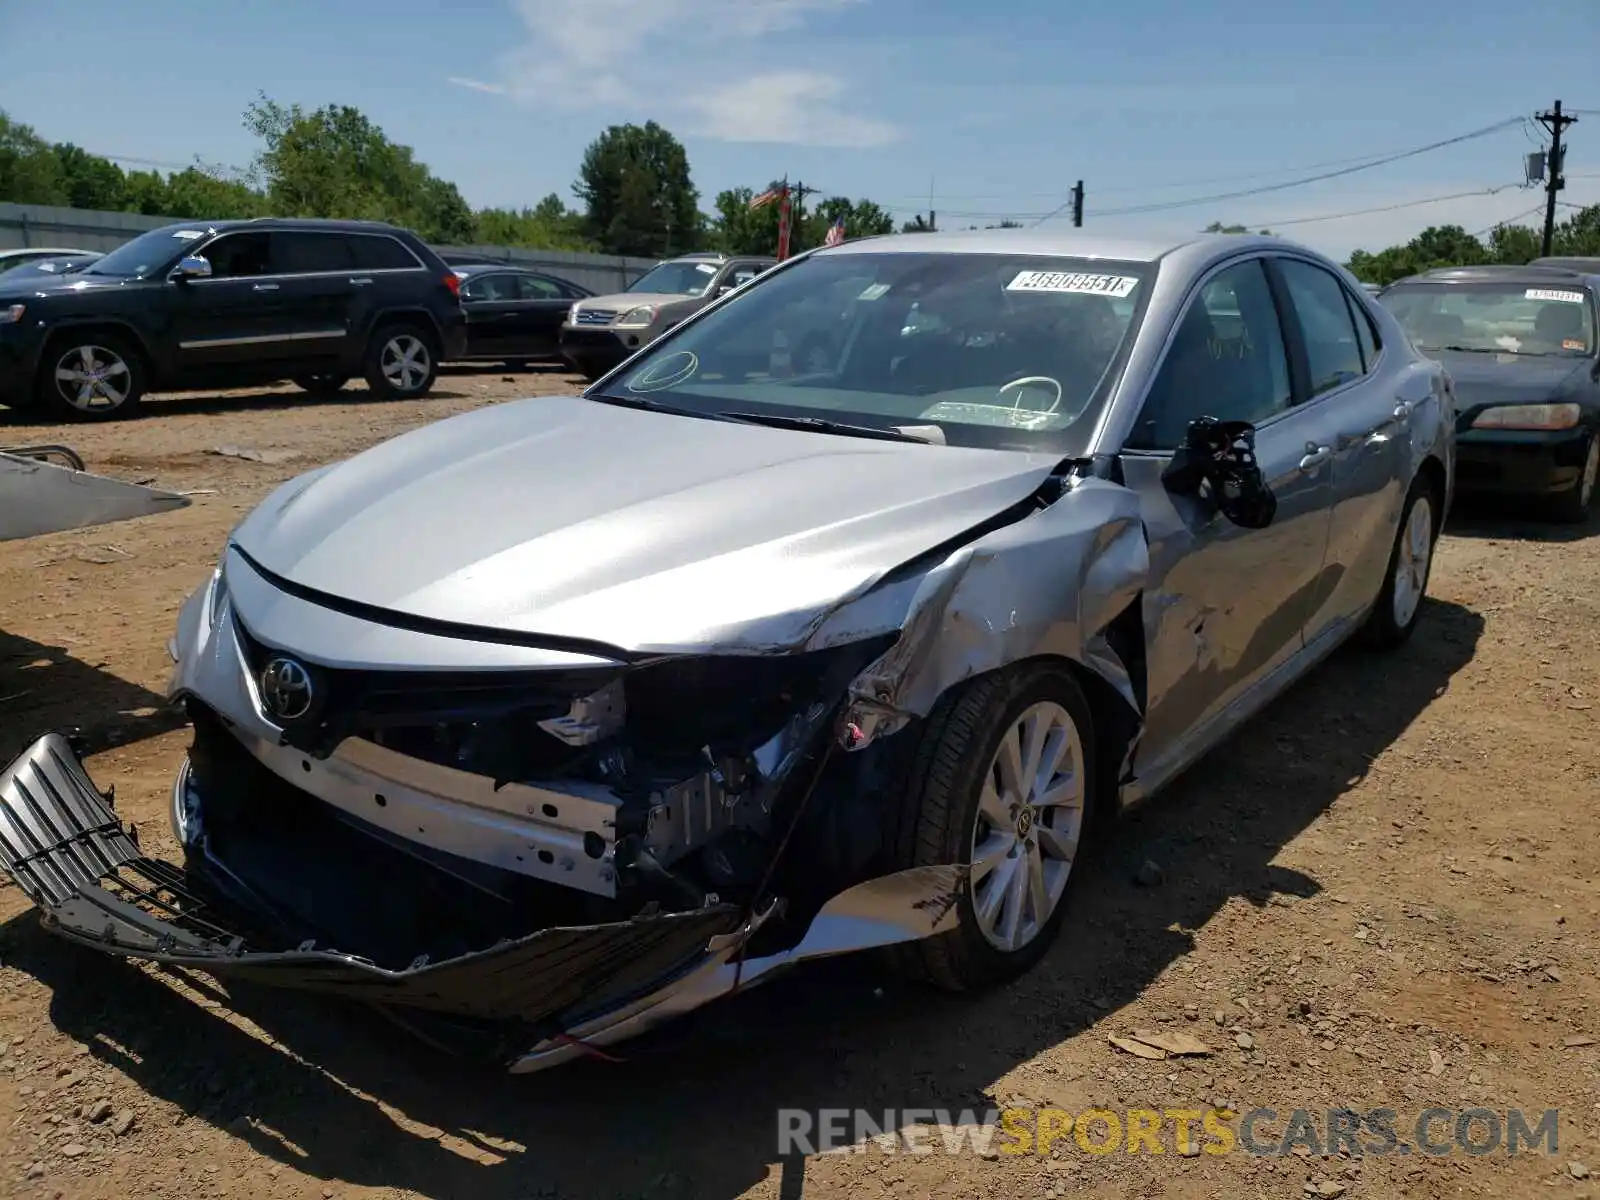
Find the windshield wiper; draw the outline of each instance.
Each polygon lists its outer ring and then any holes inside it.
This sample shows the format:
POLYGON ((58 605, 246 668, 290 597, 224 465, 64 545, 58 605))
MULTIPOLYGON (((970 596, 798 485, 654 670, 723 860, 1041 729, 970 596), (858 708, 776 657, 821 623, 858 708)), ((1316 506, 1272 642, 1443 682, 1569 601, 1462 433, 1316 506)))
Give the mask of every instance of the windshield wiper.
POLYGON ((875 427, 836 422, 820 418, 732 411, 718 413, 722 419, 782 428, 874 439, 930 444, 926 437, 896 429, 875 427))
POLYGON ((1432 349, 1458 352, 1481 353, 1501 353, 1501 350, 1482 347, 1473 347, 1457 345, 1441 345, 1432 349))

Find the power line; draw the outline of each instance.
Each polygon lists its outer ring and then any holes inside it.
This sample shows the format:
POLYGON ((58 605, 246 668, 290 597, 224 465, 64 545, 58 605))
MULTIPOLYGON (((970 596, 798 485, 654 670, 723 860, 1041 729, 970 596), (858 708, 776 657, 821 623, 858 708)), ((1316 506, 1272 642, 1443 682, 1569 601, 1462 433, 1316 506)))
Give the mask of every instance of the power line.
POLYGON ((1542 211, 1545 206, 1541 203, 1522 212, 1495 222, 1471 235, 1475 238, 1480 238, 1503 226, 1508 226, 1529 216, 1535 215, 1542 211))
POLYGON ((1525 118, 1517 117, 1461 135, 1441 140, 1352 166, 1275 184, 1177 201, 1133 206, 1090 214, 1099 217, 1141 214, 1240 199, 1289 189, 1344 176, 1410 158, 1452 145, 1483 137, 1521 123, 1525 118))
POLYGON ((1250 222, 1263 227, 1276 227, 1323 222, 1400 210, 1453 200, 1473 197, 1493 195, 1505 190, 1523 186, 1516 184, 1507 184, 1493 187, 1453 193, 1386 205, 1318 216, 1250 222))
MULTIPOLYGON (((1362 155, 1252 172, 1234 173, 1197 179, 1132 186, 1117 186, 1097 190, 1101 195, 1171 190, 1291 175, 1357 164, 1377 165, 1420 151, 1412 150, 1374 152, 1362 155)), ((1058 189, 1049 191, 999 194, 946 194, 942 198, 947 201, 1002 201, 1017 199, 1058 198, 1062 192, 1058 189)), ((1526 132, 1533 124, 1529 117, 1517 117, 1490 128, 1491 132, 1521 124, 1526 132)), ((963 212, 964 216, 993 216, 1034 217, 1035 213, 963 212)), ((903 207, 908 208, 922 202, 906 200, 903 207)), ((1466 137, 1482 136, 1486 131, 1480 131, 1466 137)))

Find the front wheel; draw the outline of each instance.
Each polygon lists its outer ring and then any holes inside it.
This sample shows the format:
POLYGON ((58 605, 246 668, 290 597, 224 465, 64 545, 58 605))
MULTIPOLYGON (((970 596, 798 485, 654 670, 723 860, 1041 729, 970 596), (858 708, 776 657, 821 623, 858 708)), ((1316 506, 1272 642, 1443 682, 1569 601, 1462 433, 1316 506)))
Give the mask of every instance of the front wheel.
POLYGON ((438 365, 432 337, 420 327, 405 324, 384 326, 375 332, 369 344, 363 374, 373 394, 386 399, 420 398, 431 390, 437 377, 438 365))
POLYGON ((1414 482, 1406 499, 1384 582, 1367 625, 1368 640, 1376 649, 1393 650, 1409 639, 1419 619, 1430 575, 1440 524, 1436 492, 1426 478, 1419 476, 1414 482))
POLYGON ((940 703, 927 721, 910 781, 896 854, 904 867, 950 863, 971 864, 970 882, 959 903, 959 925, 947 933, 898 948, 895 957, 902 969, 952 991, 976 990, 1006 982, 1035 965, 1059 933, 1080 854, 1092 827, 1096 783, 1093 726, 1088 704, 1075 678, 1064 664, 1039 664, 1005 670, 976 680, 940 703))
POLYGON ((1575 524, 1582 523, 1588 518, 1600 473, 1600 432, 1590 434, 1585 449, 1583 467, 1577 480, 1566 490, 1553 499, 1553 515, 1559 522, 1575 524))
POLYGON ((125 338, 109 333, 93 331, 65 336, 53 342, 44 357, 38 387, 41 406, 70 421, 108 420, 136 415, 145 389, 144 363, 139 353, 125 338))

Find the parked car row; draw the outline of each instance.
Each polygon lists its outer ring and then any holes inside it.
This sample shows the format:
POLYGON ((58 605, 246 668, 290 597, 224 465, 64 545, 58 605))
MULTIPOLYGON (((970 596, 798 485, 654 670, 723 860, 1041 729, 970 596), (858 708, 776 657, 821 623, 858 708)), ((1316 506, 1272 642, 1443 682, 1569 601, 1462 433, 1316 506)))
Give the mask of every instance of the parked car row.
POLYGON ((5 253, 0 269, 0 401, 16 408, 41 407, 61 418, 87 420, 133 415, 147 391, 254 386, 289 379, 310 392, 334 392, 359 375, 381 397, 417 397, 431 391, 441 362, 500 361, 515 365, 559 359, 561 323, 574 302, 590 296, 588 289, 554 276, 507 264, 449 265, 411 232, 379 223, 300 220, 170 224, 137 237, 106 255, 54 248, 5 253))
MULTIPOLYGON (((0 775, 0 853, 51 929, 96 951, 372 1001, 426 1036, 527 1072, 565 1061, 821 956, 890 946, 905 971, 955 990, 995 987, 1034 966, 1072 915, 1069 897, 1107 819, 1160 790, 1349 639, 1393 653, 1423 621, 1434 548, 1455 490, 1457 398, 1449 373, 1338 265, 1282 238, 1212 235, 1165 243, 1031 231, 911 234, 823 248, 732 283, 733 262, 694 259, 666 266, 707 278, 700 307, 578 394, 496 405, 424 426, 283 485, 241 521, 178 618, 170 698, 187 706, 194 743, 175 768, 171 821, 181 863, 151 858, 131 840, 66 740, 47 734, 0 775), (828 348, 811 360, 794 352, 813 330, 828 348)), ((647 332, 686 291, 654 282, 627 296, 647 332)))

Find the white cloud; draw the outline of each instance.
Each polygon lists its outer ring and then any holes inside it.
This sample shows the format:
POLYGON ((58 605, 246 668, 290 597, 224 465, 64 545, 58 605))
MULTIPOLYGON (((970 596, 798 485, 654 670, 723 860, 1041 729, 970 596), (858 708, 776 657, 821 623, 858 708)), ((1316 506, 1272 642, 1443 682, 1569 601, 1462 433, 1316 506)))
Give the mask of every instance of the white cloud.
POLYGON ((455 86, 508 97, 515 102, 583 109, 642 109, 665 117, 676 112, 698 123, 695 132, 720 140, 850 147, 880 146, 896 138, 891 124, 848 111, 841 78, 811 71, 783 71, 730 77, 729 64, 754 61, 777 34, 793 33, 815 15, 852 6, 866 0, 640 0, 576 6, 568 0, 514 0, 513 6, 526 31, 525 41, 502 57, 499 75, 491 81, 453 75, 448 81, 455 86))
POLYGON ((899 133, 892 124, 875 118, 850 114, 844 104, 844 83, 835 77, 804 71, 785 71, 766 74, 717 88, 692 100, 702 119, 696 133, 730 142, 775 142, 824 147, 872 148, 891 144, 899 133))

